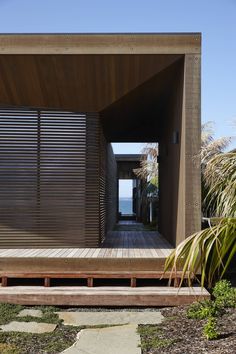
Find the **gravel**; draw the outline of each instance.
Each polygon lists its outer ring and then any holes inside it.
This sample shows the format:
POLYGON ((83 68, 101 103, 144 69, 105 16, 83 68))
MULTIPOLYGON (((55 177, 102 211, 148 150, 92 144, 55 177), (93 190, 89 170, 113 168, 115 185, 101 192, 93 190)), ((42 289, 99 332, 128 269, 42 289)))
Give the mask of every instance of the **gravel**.
POLYGON ((186 315, 186 307, 182 306, 183 307, 165 308, 160 311, 166 319, 161 325, 157 326, 157 329, 161 329, 163 337, 170 340, 175 340, 175 343, 165 348, 143 350, 143 354, 195 354, 236 354, 236 309, 227 309, 225 314, 222 317, 218 318, 218 330, 221 336, 216 340, 209 341, 205 339, 202 333, 202 328, 206 321, 204 320, 200 320, 188 319, 186 315))

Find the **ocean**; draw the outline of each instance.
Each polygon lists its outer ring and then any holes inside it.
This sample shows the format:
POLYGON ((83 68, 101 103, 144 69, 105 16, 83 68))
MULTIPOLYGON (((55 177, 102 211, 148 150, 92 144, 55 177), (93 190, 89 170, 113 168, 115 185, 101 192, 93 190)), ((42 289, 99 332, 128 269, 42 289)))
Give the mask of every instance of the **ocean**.
POLYGON ((132 214, 132 198, 119 198, 119 212, 121 212, 123 214, 132 214))

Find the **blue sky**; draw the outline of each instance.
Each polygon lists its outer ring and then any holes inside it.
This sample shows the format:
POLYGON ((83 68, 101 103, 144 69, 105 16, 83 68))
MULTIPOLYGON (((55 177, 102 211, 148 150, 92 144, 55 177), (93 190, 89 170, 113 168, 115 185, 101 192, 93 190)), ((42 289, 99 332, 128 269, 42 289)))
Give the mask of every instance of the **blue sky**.
MULTIPOLYGON (((216 136, 233 135, 231 121, 236 118, 236 0, 111 0, 32 0, 0 0, 0 33, 27 33, 84 32, 88 33, 93 32, 202 32, 202 121, 215 121, 216 136)), ((129 150, 125 147, 115 145, 115 152, 137 152, 138 145, 129 150)))

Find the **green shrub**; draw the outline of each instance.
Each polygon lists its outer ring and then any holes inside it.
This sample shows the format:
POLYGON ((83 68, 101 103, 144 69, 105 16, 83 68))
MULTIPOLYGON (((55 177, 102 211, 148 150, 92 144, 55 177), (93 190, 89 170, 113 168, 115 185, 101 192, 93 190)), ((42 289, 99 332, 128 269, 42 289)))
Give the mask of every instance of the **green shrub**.
POLYGON ((222 281, 217 282, 214 288, 213 289, 213 293, 212 293, 215 298, 215 303, 216 303, 218 307, 231 307, 235 308, 236 306, 236 289, 232 288, 231 284, 229 281, 225 280, 220 280, 222 281))
POLYGON ((217 317, 221 315, 223 310, 222 309, 220 306, 213 301, 209 300, 206 300, 191 304, 187 310, 187 317, 193 319, 201 319, 199 320, 205 319, 209 317, 217 317))
POLYGON ((175 338, 169 339, 171 338, 165 338, 165 337, 160 327, 156 325, 139 325, 138 328, 138 333, 140 334, 141 338, 141 349, 146 352, 146 351, 155 350, 163 348, 166 348, 170 346, 176 342, 175 338))
POLYGON ((217 322, 216 318, 212 317, 209 317, 207 322, 204 326, 203 329, 203 333, 207 340, 213 340, 218 338, 219 336, 219 334, 217 330, 217 322))

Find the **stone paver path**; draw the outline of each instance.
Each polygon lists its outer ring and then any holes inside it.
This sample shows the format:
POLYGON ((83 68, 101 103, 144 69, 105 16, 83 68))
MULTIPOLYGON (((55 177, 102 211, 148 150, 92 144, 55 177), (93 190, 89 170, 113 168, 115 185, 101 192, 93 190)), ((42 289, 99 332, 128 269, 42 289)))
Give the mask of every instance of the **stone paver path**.
POLYGON ((117 311, 111 312, 67 312, 57 312, 59 318, 64 320, 64 325, 85 326, 108 325, 135 324, 160 324, 164 317, 162 316, 161 312, 157 311, 134 312, 134 311, 127 312, 129 311, 121 312, 117 311))
POLYGON ((18 317, 23 317, 28 316, 40 318, 44 315, 43 314, 41 310, 28 309, 24 309, 22 310, 21 310, 17 316, 18 317))
POLYGON ((37 333, 42 333, 51 332, 55 330, 56 326, 56 324, 43 323, 31 322, 21 322, 13 321, 9 323, 4 325, 2 325, 0 326, 0 330, 4 332, 15 331, 13 332, 18 332, 37 333))
POLYGON ((71 347, 62 352, 65 354, 141 354, 140 343, 140 338, 137 332, 137 325, 125 325, 123 326, 119 326, 104 328, 92 329, 88 329, 82 330, 79 334, 77 342, 71 347))

